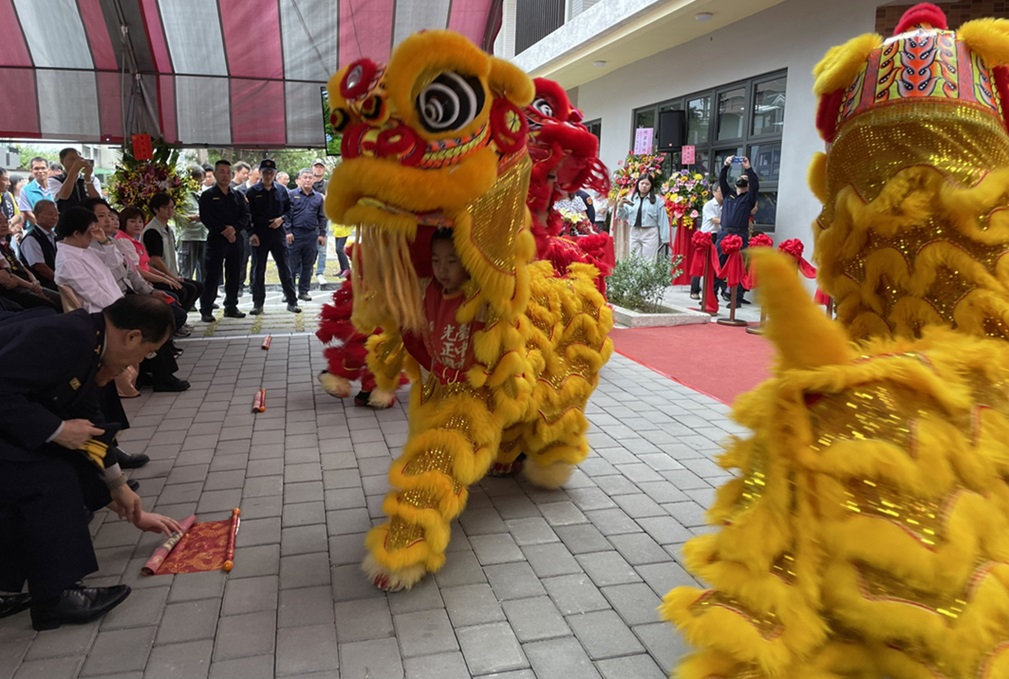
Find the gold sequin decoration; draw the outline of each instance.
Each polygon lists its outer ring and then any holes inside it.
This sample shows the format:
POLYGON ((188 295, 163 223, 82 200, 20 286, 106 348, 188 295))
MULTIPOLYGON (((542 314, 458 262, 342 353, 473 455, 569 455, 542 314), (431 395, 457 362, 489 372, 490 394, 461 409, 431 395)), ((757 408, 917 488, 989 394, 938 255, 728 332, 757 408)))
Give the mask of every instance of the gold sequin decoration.
POLYGON ((439 471, 452 477, 453 461, 452 454, 448 451, 440 448, 434 448, 419 453, 404 466, 403 473, 406 476, 416 476, 431 471, 439 471))
POLYGON ((418 508, 423 509, 433 508, 438 507, 439 493, 431 489, 419 488, 401 492, 399 496, 400 501, 418 508))
POLYGON ((385 549, 390 552, 409 547, 411 545, 424 539, 424 529, 419 525, 408 522, 397 516, 393 516, 390 521, 385 541, 385 549))
POLYGON ((726 609, 738 615, 757 630, 760 635, 766 640, 772 640, 780 636, 784 630, 783 625, 776 614, 768 611, 762 611, 759 615, 747 607, 742 601, 723 592, 708 590, 690 606, 691 613, 698 615, 714 607, 726 609))
POLYGON ((761 443, 756 441, 748 460, 750 466, 745 472, 743 478, 743 487, 738 502, 739 511, 745 511, 755 505, 763 496, 766 487, 767 479, 765 473, 766 447, 761 443))
MULTIPOLYGON (((896 524, 916 538, 920 543, 929 548, 935 548, 943 536, 946 519, 941 502, 925 500, 901 492, 898 488, 884 481, 865 479, 859 480, 853 479, 848 481, 845 495, 844 506, 850 513, 866 516, 883 518, 896 524)), ((950 498, 950 502, 955 501, 955 495, 950 498)))
POLYGON ((889 442, 906 449, 910 447, 912 418, 917 415, 925 415, 927 411, 921 408, 910 407, 917 400, 889 385, 873 385, 836 394, 824 394, 809 410, 814 437, 811 447, 814 451, 821 452, 838 441, 875 439, 889 442))
POLYGON ((966 608, 977 584, 987 576, 993 565, 989 563, 979 564, 965 588, 953 595, 922 591, 910 587, 900 579, 881 569, 860 562, 855 565, 858 576, 859 588, 864 597, 871 600, 883 600, 903 602, 909 605, 925 608, 939 614, 951 622, 957 619, 966 608))
POLYGON ((828 160, 828 188, 830 195, 836 195, 845 185, 852 184, 866 203, 874 200, 888 181, 901 170, 913 166, 931 166, 942 172, 951 182, 964 186, 974 186, 993 168, 1009 165, 1009 139, 999 120, 990 114, 969 105, 921 101, 912 105, 885 106, 865 113, 847 122, 841 129, 831 148, 828 160))
POLYGON ((793 554, 789 552, 784 552, 771 564, 771 573, 779 578, 787 585, 793 585, 798 577, 795 571, 795 559, 793 554))
POLYGON ((475 200, 469 207, 472 223, 470 245, 479 252, 488 265, 494 269, 493 276, 514 277, 516 272, 515 252, 517 235, 525 227, 527 212, 525 205, 532 162, 524 152, 520 157, 512 159, 489 191, 475 200))

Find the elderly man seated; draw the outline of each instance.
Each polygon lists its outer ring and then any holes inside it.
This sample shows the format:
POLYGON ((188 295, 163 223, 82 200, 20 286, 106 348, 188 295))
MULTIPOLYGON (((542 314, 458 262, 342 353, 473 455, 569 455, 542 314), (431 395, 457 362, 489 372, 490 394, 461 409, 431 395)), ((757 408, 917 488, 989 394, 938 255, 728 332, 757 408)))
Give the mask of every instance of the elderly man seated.
MULTIPOLYGON (((89 247, 93 239, 105 240, 106 236, 94 212, 81 207, 70 207, 61 215, 57 227, 57 234, 61 238, 57 247, 55 280, 60 285, 66 285, 72 289, 80 300, 84 309, 92 313, 100 311, 124 295, 111 271, 97 251, 89 247)), ((189 388, 189 383, 176 377, 174 373, 178 368, 170 348, 161 345, 156 354, 143 361, 140 373, 150 373, 155 391, 183 391, 189 388)))
POLYGON ((11 302, 22 308, 48 307, 56 311, 62 311, 59 295, 44 288, 32 273, 19 259, 12 248, 8 219, 4 213, 0 211, 0 296, 7 302, 11 302))
POLYGON ((0 593, 0 618, 30 608, 33 628, 39 631, 96 619, 123 601, 131 593, 128 586, 83 587, 79 580, 98 569, 84 508, 92 510, 107 506, 142 530, 170 534, 181 529, 174 520, 144 511, 141 500, 129 487, 119 467, 107 454, 106 440, 117 424, 105 421, 98 406, 98 391, 121 370, 158 350, 172 333, 172 315, 162 301, 146 296, 121 297, 103 311, 90 314, 84 310, 0 323, 0 421, 0 593), (29 593, 20 594, 27 580, 29 593))

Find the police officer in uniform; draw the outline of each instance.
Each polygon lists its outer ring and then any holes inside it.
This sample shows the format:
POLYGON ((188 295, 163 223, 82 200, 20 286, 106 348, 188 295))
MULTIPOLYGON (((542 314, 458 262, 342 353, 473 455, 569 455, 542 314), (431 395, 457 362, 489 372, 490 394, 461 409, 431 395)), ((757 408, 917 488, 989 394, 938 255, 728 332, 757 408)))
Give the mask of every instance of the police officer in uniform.
POLYGON ((250 313, 256 315, 262 314, 265 301, 265 268, 268 255, 272 255, 277 268, 288 311, 294 313, 302 313, 297 304, 297 295, 292 281, 288 258, 288 245, 293 242, 294 237, 290 230, 290 213, 291 203, 288 189, 275 182, 277 171, 275 162, 271 159, 263 159, 259 165, 261 180, 246 191, 251 218, 252 230, 250 241, 254 263, 252 269, 252 286, 253 308, 250 313))
POLYGON ((84 587, 78 584, 82 578, 98 569, 84 510, 109 506, 142 530, 170 533, 180 529, 176 521, 144 511, 139 497, 127 486, 125 477, 112 456, 104 457, 116 424, 103 422, 97 392, 119 372, 156 351, 173 334, 174 318, 163 301, 147 296, 133 295, 120 298, 101 313, 90 314, 83 310, 28 319, 13 318, 0 322, 0 423, 0 593, 0 618, 31 607, 32 624, 36 631, 93 620, 122 602, 130 593, 128 586, 84 587), (29 593, 20 594, 26 580, 29 593))
POLYGON ((208 228, 205 265, 206 277, 204 283, 205 287, 200 303, 201 321, 206 322, 215 322, 212 312, 223 270, 226 294, 224 304, 224 317, 244 318, 245 314, 237 308, 239 292, 243 247, 241 232, 249 228, 249 211, 245 196, 231 188, 232 171, 230 162, 223 159, 217 161, 214 168, 215 185, 201 194, 199 200, 200 221, 208 228))

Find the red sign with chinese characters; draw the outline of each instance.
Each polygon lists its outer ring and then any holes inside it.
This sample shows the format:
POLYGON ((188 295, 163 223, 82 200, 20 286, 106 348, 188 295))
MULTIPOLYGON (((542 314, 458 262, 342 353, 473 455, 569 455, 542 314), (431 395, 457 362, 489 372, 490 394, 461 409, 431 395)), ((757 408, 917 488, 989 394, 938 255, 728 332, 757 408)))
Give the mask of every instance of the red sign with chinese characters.
POLYGON ((133 155, 136 160, 151 160, 153 156, 152 140, 150 134, 133 134, 132 139, 133 155))

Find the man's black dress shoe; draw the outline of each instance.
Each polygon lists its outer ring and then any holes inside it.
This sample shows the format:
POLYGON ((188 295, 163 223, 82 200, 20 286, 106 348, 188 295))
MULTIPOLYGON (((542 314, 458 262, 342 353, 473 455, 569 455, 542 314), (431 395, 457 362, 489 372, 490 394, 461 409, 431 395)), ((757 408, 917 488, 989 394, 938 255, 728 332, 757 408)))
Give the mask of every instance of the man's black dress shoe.
POLYGON ((31 598, 29 593, 19 593, 17 594, 0 594, 0 618, 4 618, 18 613, 30 607, 31 603, 31 598))
POLYGON ((89 587, 77 586, 66 589, 61 595, 49 601, 31 603, 32 627, 37 631, 56 629, 64 624, 83 624, 100 617, 119 604, 128 597, 131 591, 128 585, 119 585, 110 587, 89 587))
POLYGON ((216 321, 215 316, 211 313, 201 313, 201 321, 207 323, 212 323, 216 321))
POLYGON ((182 380, 172 375, 167 378, 163 381, 154 384, 153 389, 156 392, 180 392, 189 389, 191 385, 188 381, 182 380))
POLYGON ((112 447, 110 449, 121 469, 134 469, 142 467, 150 461, 149 455, 143 454, 130 454, 117 447, 112 447))
POLYGON ((744 298, 741 297, 737 300, 739 304, 751 305, 750 304, 752 303, 750 301, 744 298))
POLYGON ((226 307, 223 314, 224 317, 231 318, 241 319, 246 317, 245 313, 236 308, 230 308, 226 307))

